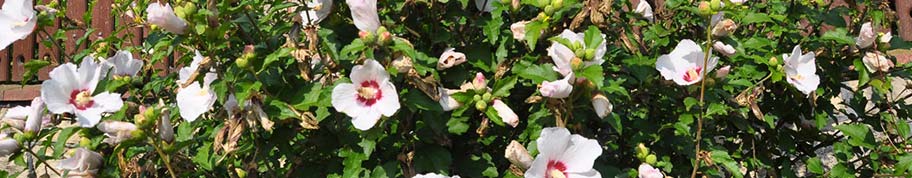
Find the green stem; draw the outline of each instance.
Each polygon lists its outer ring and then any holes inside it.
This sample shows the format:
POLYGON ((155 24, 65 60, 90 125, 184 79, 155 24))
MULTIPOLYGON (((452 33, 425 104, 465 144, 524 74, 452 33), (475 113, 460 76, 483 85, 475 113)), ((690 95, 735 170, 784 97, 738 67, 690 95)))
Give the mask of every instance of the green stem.
POLYGON ((706 46, 704 50, 704 57, 700 85, 700 94, 699 99, 700 113, 697 118, 697 128, 695 138, 695 157, 693 169, 691 174, 691 178, 695 178, 699 168, 701 160, 700 157, 701 148, 702 132, 702 126, 703 118, 705 114, 705 104, 704 100, 705 92, 705 87, 706 75, 709 71, 706 70, 711 53, 711 49, 713 41, 712 36, 712 24, 707 22, 706 35, 706 46))
POLYGON ((168 171, 172 178, 177 178, 175 173, 170 163, 170 157, 164 154, 164 153, 160 147, 157 143, 160 143, 156 140, 158 139, 153 139, 152 143, 149 145, 152 145, 155 149, 156 151, 162 159, 168 171))
POLYGON ((39 163, 47 165, 46 166, 46 168, 48 168, 53 172, 59 176, 63 175, 61 174, 54 168, 43 159, 37 154, 30 149, 32 149, 31 147, 27 149, 24 149, 29 153, 33 155, 39 162, 39 163))

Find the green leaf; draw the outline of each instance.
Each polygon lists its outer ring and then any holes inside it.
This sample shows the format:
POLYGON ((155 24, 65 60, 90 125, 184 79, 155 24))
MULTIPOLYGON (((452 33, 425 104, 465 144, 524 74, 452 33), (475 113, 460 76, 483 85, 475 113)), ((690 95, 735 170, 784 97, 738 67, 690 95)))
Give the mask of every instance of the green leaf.
POLYGON ((497 111, 492 106, 488 106, 484 112, 488 119, 494 123, 500 126, 505 126, 505 123, 503 122, 501 117, 499 116, 497 111))
POLYGON ((596 49, 604 40, 603 34, 602 33, 598 28, 598 27, 590 25, 586 31, 584 33, 584 41, 587 49, 596 49))
POLYGON ((848 35, 848 31, 844 28, 836 28, 836 29, 828 31, 824 34, 822 35, 821 40, 830 40, 836 42, 840 44, 849 45, 855 45, 855 40, 852 36, 848 35))
POLYGON ((493 93, 492 94, 496 97, 504 97, 509 96, 510 92, 510 90, 514 88, 516 83, 517 83, 517 77, 515 76, 511 76, 513 77, 509 77, 501 79, 495 82, 494 87, 493 93))
POLYGON ((494 44, 499 40, 500 33, 502 28, 501 28, 504 23, 502 18, 498 15, 487 21, 484 26, 483 31, 483 32, 487 38, 486 39, 489 43, 493 45, 494 44))
POLYGON ((462 135, 464 133, 469 129, 469 125, 466 123, 469 118, 467 117, 451 117, 446 123, 449 134, 450 133, 458 135, 462 135))
POLYGON ((278 61, 283 58, 290 57, 290 54, 292 50, 291 48, 282 48, 276 51, 275 51, 267 56, 262 66, 258 72, 256 73, 260 73, 263 71, 268 68, 269 65, 273 63, 278 61))
POLYGON ((866 68, 861 59, 855 59, 853 62, 854 67, 858 74, 858 81, 857 88, 864 88, 865 84, 866 84, 871 80, 870 77, 869 73, 866 68))
POLYGON ((773 21, 769 16, 769 15, 762 13, 751 12, 742 19, 741 22, 742 23, 746 25, 749 24, 770 22, 774 22, 773 21))
POLYGON ((519 61, 513 64, 514 65, 512 70, 515 74, 521 78, 530 80, 534 83, 541 83, 544 81, 552 81, 557 80, 559 74, 553 71, 553 65, 549 63, 541 64, 532 64, 532 62, 527 61, 519 61))
POLYGON ((24 66, 26 70, 26 71, 23 75, 23 77, 21 83, 23 85, 25 85, 27 81, 28 81, 35 76, 35 75, 40 69, 50 65, 50 61, 40 60, 31 60, 27 62, 26 62, 24 66))
POLYGON ((536 44, 541 35, 541 33, 532 33, 534 32, 538 32, 542 31, 549 26, 548 25, 548 24, 539 20, 536 20, 526 24, 526 29, 527 33, 526 34, 525 39, 530 49, 535 49, 536 44))
POLYGON ((908 154, 906 154, 900 157, 899 156, 898 162, 895 166, 895 169, 894 174, 899 175, 905 174, 905 172, 911 169, 912 169, 912 155, 908 154))
POLYGON ((53 152, 54 157, 58 157, 62 156, 65 152, 67 140, 75 133, 76 133, 77 129, 81 128, 82 127, 75 126, 74 127, 70 127, 61 129, 58 133, 57 136, 57 140, 58 141, 54 142, 53 149, 54 147, 54 154, 53 152))
POLYGON ((414 157, 413 161, 414 161, 415 170, 419 172, 434 172, 438 170, 446 170, 452 163, 453 159, 451 155, 450 151, 442 147, 436 146, 429 146, 418 147, 415 151, 414 157))
POLYGON ((824 173, 824 169, 822 163, 820 159, 816 157, 812 157, 814 158, 809 158, 806 162, 808 170, 813 173, 818 174, 822 174, 824 173))
POLYGON ((843 124, 835 127, 839 130, 844 134, 849 137, 848 142, 851 145, 856 146, 860 146, 872 149, 876 148, 875 147, 873 135, 866 124, 843 124))
POLYGON ((599 65, 592 65, 586 67, 575 74, 576 76, 581 78, 585 78, 591 81, 595 84, 597 88, 601 88, 604 84, 604 76, 602 67, 599 65))
POLYGON ((202 144, 204 145, 200 147, 195 151, 197 151, 195 155, 193 156, 192 161, 198 165, 202 168, 206 170, 212 170, 213 168, 211 161, 210 153, 212 152, 211 149, 212 144, 202 144))
POLYGON ((697 104, 699 104, 699 102, 696 98, 692 97, 688 97, 684 99, 685 109, 685 111, 690 111, 693 106, 697 104))
POLYGON ((740 167, 736 161, 729 156, 727 152, 720 150, 713 150, 711 153, 712 160, 715 162, 720 163, 735 177, 741 178, 743 175, 740 170, 740 167))
MULTIPOLYGON (((349 44, 343 47, 340 53, 344 55, 351 55, 357 53, 355 52, 360 52, 367 48, 366 44, 360 39, 355 39, 349 44)), ((353 60, 351 59, 346 59, 343 58, 338 60, 353 60)))

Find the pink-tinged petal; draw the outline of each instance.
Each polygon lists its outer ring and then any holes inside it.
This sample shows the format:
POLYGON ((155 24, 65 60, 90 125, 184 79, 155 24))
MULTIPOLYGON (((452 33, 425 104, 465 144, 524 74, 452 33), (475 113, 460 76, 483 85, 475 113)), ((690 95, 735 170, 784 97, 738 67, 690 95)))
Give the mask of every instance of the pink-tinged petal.
MULTIPOLYGON (((551 46, 547 50, 549 56, 555 64, 555 70, 565 76, 572 72, 571 60, 576 59, 575 53, 568 47, 561 44, 557 42, 552 42, 551 46)), ((573 42, 577 39, 576 34, 566 29, 560 36, 573 42)))
POLYGON ((90 127, 94 127, 101 119, 101 114, 105 111, 101 108, 93 107, 91 108, 87 108, 83 110, 75 110, 75 113, 77 121, 81 127, 89 128, 90 127))
POLYGON ((571 135, 569 131, 565 128, 555 127, 548 127, 550 128, 545 128, 541 131, 540 136, 536 141, 539 154, 536 158, 536 160, 541 159, 555 159, 559 156, 564 153, 564 150, 566 150, 570 143, 571 135))
POLYGON ((602 177, 598 171, 594 169, 590 169, 590 170, 583 172, 574 172, 568 173, 568 178, 602 178, 602 177))
POLYGON ((18 142, 14 139, 10 138, 3 138, 1 139, 0 140, 0 156, 6 156, 19 150, 19 146, 18 142))
POLYGON ((383 94, 378 103, 378 104, 371 106, 377 108, 381 112, 383 116, 389 117, 396 113, 396 111, 400 108, 400 104, 398 96, 398 92, 396 92, 395 86, 390 82, 386 82, 387 85, 380 86, 383 94))
POLYGON ((101 167, 103 163, 103 157, 99 153, 83 148, 77 148, 73 154, 73 155, 66 159, 62 160, 58 163, 58 167, 64 170, 68 170, 71 174, 75 173, 82 174, 90 173, 94 174, 101 167))
POLYGON ((641 178, 664 178, 663 174, 660 170, 653 167, 649 165, 644 163, 645 164, 641 164, 638 168, 638 177, 641 178))
POLYGON ((516 127, 517 126, 519 122, 519 118, 518 117, 512 109, 500 100, 498 99, 497 99, 493 101, 493 105, 492 105, 500 118, 501 118, 502 122, 506 123, 512 127, 516 127))
POLYGON ((162 28, 167 31, 177 34, 184 34, 186 30, 187 24, 186 22, 175 14, 170 4, 166 4, 162 5, 157 2, 153 2, 146 8, 147 14, 147 21, 152 24, 156 25, 162 28))
POLYGON ((32 132, 40 130, 42 125, 41 126, 44 116, 44 112, 45 108, 44 103, 41 97, 37 97, 32 100, 30 108, 28 117, 24 126, 24 131, 28 132, 32 132))
POLYGON ((354 118, 359 116, 365 112, 369 108, 362 105, 358 103, 357 96, 357 90, 355 86, 351 84, 347 83, 338 84, 333 90, 331 102, 335 110, 344 113, 350 117, 354 118))
POLYGON ((457 101, 456 99, 451 96, 454 93, 459 92, 458 90, 454 90, 446 89, 442 87, 438 87, 438 92, 440 95, 439 103, 444 111, 450 111, 459 108, 462 104, 457 101))
POLYGON ((567 97, 572 93, 573 87, 570 83, 570 81, 573 75, 572 74, 568 75, 563 79, 551 82, 547 81, 543 81, 539 90, 543 96, 551 98, 558 98, 558 99, 567 97))
POLYGON ((373 80, 377 82, 384 82, 389 79, 389 75, 381 64, 375 60, 370 59, 365 60, 363 65, 357 65, 353 67, 350 76, 352 83, 358 84, 369 80, 373 80))
POLYGON ((362 113, 357 116, 352 118, 352 123, 354 127, 358 129, 363 131, 368 130, 374 126, 379 120, 381 117, 381 113, 376 110, 368 110, 366 111, 360 111, 365 113, 362 113))
POLYGON ((123 102, 119 93, 116 93, 104 92, 97 95, 93 96, 94 103, 93 107, 96 107, 101 109, 106 112, 116 112, 120 110, 123 106, 123 102))
POLYGON ((540 153, 533 161, 529 169, 528 168, 524 174, 525 178, 542 178, 546 177, 547 171, 548 158, 543 158, 540 153))
POLYGON ((875 41, 877 36, 872 26, 871 22, 868 22, 863 24, 859 32, 859 36, 855 38, 856 40, 856 45, 860 48, 864 49, 870 47, 875 41))
POLYGON ((511 24, 510 29, 515 40, 521 40, 519 41, 525 40, 526 32, 525 28, 526 26, 530 21, 522 21, 518 22, 511 24))
POLYGON ((567 166, 566 172, 586 172, 591 170, 595 160, 602 154, 602 149, 597 140, 586 138, 575 134, 570 136, 570 143, 559 159, 567 166))
POLYGON ((352 16, 353 22, 358 29, 362 31, 373 32, 377 30, 380 26, 380 22, 377 10, 377 0, 346 0, 346 2, 349 6, 352 16))
POLYGON ((200 87, 198 83, 193 83, 187 87, 180 90, 176 97, 179 110, 180 114, 182 118, 189 122, 195 121, 198 117, 204 113, 209 111, 212 105, 213 101, 211 101, 214 95, 210 90, 204 89, 200 87))
POLYGON ((41 89, 41 97, 44 98, 46 106, 50 112, 57 114, 61 114, 69 112, 72 113, 75 107, 69 102, 71 96, 70 95, 73 89, 67 86, 63 86, 58 80, 52 79, 43 82, 41 89))
POLYGON ((141 69, 144 63, 142 60, 133 59, 132 55, 129 51, 123 50, 119 50, 113 57, 109 58, 105 61, 106 65, 113 66, 112 74, 119 76, 135 76, 141 69))

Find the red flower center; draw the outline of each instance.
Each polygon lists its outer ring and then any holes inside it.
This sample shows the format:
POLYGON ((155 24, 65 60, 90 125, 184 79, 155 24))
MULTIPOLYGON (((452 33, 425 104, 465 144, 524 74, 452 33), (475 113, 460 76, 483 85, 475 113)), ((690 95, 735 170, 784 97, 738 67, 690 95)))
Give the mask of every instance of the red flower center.
POLYGON ((696 67, 691 69, 686 72, 684 76, 684 80, 688 82, 691 82, 698 79, 700 77, 702 69, 702 68, 698 66, 696 67))
POLYGON ((371 106, 377 102, 378 100, 382 98, 382 90, 379 89, 379 85, 376 81, 370 80, 369 81, 365 81, 361 83, 359 88, 357 90, 357 101, 367 106, 371 106))
POLYGON ((564 178, 568 177, 567 173, 565 172, 567 168, 565 164, 559 161, 554 160, 550 160, 547 165, 546 174, 545 173, 546 178, 564 178))
POLYGON ((69 103, 73 105, 79 110, 84 110, 94 105, 94 102, 92 96, 90 92, 84 89, 82 90, 73 90, 71 93, 70 100, 69 98, 69 103))

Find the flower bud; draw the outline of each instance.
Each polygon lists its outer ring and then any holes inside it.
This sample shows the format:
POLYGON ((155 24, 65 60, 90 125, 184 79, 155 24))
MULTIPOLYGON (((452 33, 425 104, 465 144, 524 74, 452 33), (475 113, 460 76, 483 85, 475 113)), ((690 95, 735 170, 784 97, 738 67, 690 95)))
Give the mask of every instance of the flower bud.
POLYGON ((778 65, 779 65, 779 62, 777 58, 776 57, 772 57, 769 61, 769 64, 773 66, 778 65))
POLYGON ((647 164, 656 164, 654 163, 658 160, 657 159, 656 155, 652 154, 648 154, 650 155, 646 156, 645 161, 647 164))
POLYGON ((537 1, 540 6, 544 6, 549 5, 550 1, 551 0, 539 0, 537 1))
POLYGON ((716 73, 716 78, 724 79, 730 72, 731 68, 730 64, 719 69, 716 73))
POLYGON ((487 108, 487 103, 483 101, 476 101, 475 106, 476 110, 484 112, 487 108))
POLYGON ((563 6, 563 0, 551 0, 551 5, 556 9, 561 9, 563 6))
POLYGON ((736 51, 733 46, 726 44, 725 44, 720 41, 716 41, 713 45, 713 49, 718 52, 724 55, 725 56, 730 56, 735 54, 736 52, 736 51))
POLYGON ((167 142, 171 143, 174 139, 174 133, 172 124, 170 122, 170 113, 168 109, 163 109, 162 112, 160 119, 159 128, 159 132, 160 138, 167 142))
POLYGON ((573 70, 577 70, 584 69, 582 68, 586 66, 583 63, 582 59, 581 59, 578 57, 573 57, 575 58, 571 59, 570 63, 573 70))
POLYGON ((141 132, 138 134, 142 134, 140 129, 138 129, 136 125, 128 122, 107 120, 99 123, 95 126, 101 131, 104 132, 107 137, 103 141, 109 144, 117 144, 130 139, 134 138, 134 132, 141 132))
POLYGON ((554 13, 555 9, 552 5, 547 5, 546 7, 545 5, 544 12, 544 13, 550 15, 554 13))
POLYGON ((491 100, 492 98, 492 94, 490 93, 484 93, 481 98, 482 98, 482 100, 486 102, 491 100))
POLYGON ((719 37, 727 36, 738 28, 738 26, 733 20, 729 19, 724 19, 715 25, 713 29, 712 34, 719 37))
POLYGON ((600 93, 599 93, 594 96, 593 95, 592 102, 593 108, 596 113, 598 117, 603 118, 607 117, 612 111, 613 110, 613 106, 607 98, 607 97, 600 93))
POLYGON ((712 10, 710 3, 705 1, 701 1, 698 6, 698 12, 700 15, 707 16, 715 14, 715 12, 716 11, 712 10))
POLYGON ((713 10, 717 11, 722 9, 722 7, 723 3, 719 0, 711 0, 710 5, 713 10))
POLYGON ((642 143, 639 143, 636 148, 636 153, 637 157, 641 159, 645 159, 646 155, 647 157, 649 153, 649 149, 642 143))
POLYGON ((572 74, 568 75, 563 79, 551 82, 552 81, 543 81, 539 90, 543 96, 551 98, 559 98, 557 99, 569 97, 573 90, 573 86, 570 82, 573 76, 572 74))
POLYGON ((585 52, 585 56, 584 54, 585 58, 583 59, 590 60, 596 60, 594 59, 593 59, 595 54, 595 49, 586 49, 585 52))
POLYGON ((378 44, 381 45, 388 45, 391 41, 392 37, 390 32, 388 32, 386 28, 382 26, 377 30, 378 38, 378 44))
POLYGON ((525 28, 529 21, 520 21, 522 22, 517 22, 512 24, 510 27, 510 29, 513 35, 513 38, 520 41, 525 40, 526 33, 525 28))
POLYGON ((466 56, 465 54, 460 52, 456 52, 454 48, 447 48, 441 55, 438 60, 437 64, 437 68, 438 70, 442 70, 450 68, 461 64, 466 62, 467 60, 466 56))
POLYGON ((169 4, 165 4, 163 5, 156 2, 149 4, 146 10, 147 14, 147 20, 149 23, 162 28, 170 32, 177 34, 184 34, 186 30, 188 24, 184 20, 177 16, 169 4))
POLYGON ((18 151, 19 149, 19 143, 16 139, 10 138, 3 138, 1 139, 0 140, 0 156, 6 156, 18 151))
POLYGON ((476 95, 473 96, 473 101, 482 101, 482 99, 483 99, 481 95, 476 94, 476 95))
POLYGON ((500 100, 496 98, 493 102, 493 106, 498 115, 502 120, 505 124, 512 126, 510 127, 515 127, 518 125, 519 119, 518 117, 512 109, 500 100))
POLYGON ((527 150, 520 143, 513 139, 507 147, 505 153, 505 158, 513 164, 522 169, 525 170, 531 167, 533 160, 531 156, 527 150))
POLYGON ((359 34, 360 39, 366 44, 374 44, 376 41, 376 37, 374 33, 365 31, 360 31, 359 34))
POLYGON ((487 88, 487 82, 484 76, 481 72, 478 72, 472 82, 473 89, 477 91, 475 92, 486 92, 487 88))

